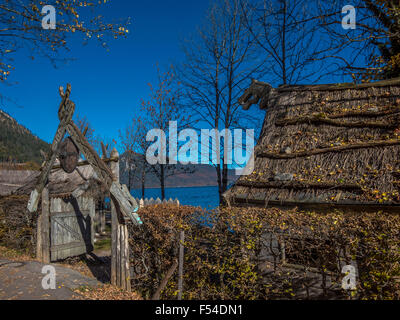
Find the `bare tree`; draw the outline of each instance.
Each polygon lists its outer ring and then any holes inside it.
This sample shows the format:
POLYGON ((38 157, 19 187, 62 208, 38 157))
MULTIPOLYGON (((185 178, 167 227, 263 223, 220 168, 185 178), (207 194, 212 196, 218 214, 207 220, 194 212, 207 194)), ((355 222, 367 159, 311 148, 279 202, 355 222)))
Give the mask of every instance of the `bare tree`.
POLYGON ((349 14, 350 11, 343 13, 343 8, 350 4, 344 0, 335 1, 321 0, 318 7, 318 14, 315 18, 318 22, 320 27, 325 31, 324 38, 330 38, 336 44, 335 49, 330 56, 332 63, 336 64, 338 72, 345 75, 349 75, 356 81, 368 81, 396 77, 400 75, 400 5, 398 0, 357 0, 350 2, 355 10, 356 17, 354 29, 343 29, 342 22, 345 14, 349 14))
POLYGON ((76 113, 75 118, 75 122, 78 127, 80 130, 85 136, 87 140, 92 146, 96 148, 98 144, 97 138, 95 134, 95 131, 86 116, 83 116, 83 117, 76 113))
POLYGON ((142 198, 145 198, 145 189, 146 175, 150 170, 150 168, 146 161, 145 153, 150 143, 146 141, 146 135, 147 133, 145 124, 140 117, 134 117, 129 125, 122 131, 120 131, 120 139, 124 151, 125 159, 124 167, 128 175, 128 187, 130 191, 133 187, 135 180, 140 180, 142 193, 142 198))
POLYGON ((26 48, 30 50, 32 59, 37 55, 46 57, 55 65, 61 59, 59 54, 68 50, 69 48, 68 34, 80 34, 85 42, 90 39, 94 39, 98 40, 102 47, 106 47, 109 38, 125 37, 128 33, 126 27, 130 20, 119 23, 113 23, 105 22, 102 15, 95 13, 94 8, 100 6, 103 2, 92 1, 80 2, 67 0, 50 2, 57 14, 56 29, 52 30, 47 30, 42 27, 42 21, 45 16, 41 13, 45 4, 42 0, 3 0, 0 5, 0 82, 4 82, 15 67, 13 64, 13 56, 15 52, 22 48, 26 48), (84 17, 90 18, 84 21, 84 17))
POLYGON ((262 54, 266 56, 266 62, 268 82, 274 85, 287 85, 298 84, 302 82, 315 82, 329 75, 331 71, 330 64, 326 62, 335 46, 333 39, 322 37, 321 28, 315 14, 315 10, 318 6, 318 0, 261 0, 252 5, 251 15, 245 14, 246 28, 253 37, 262 54))
MULTIPOLYGON (((175 121, 179 130, 187 127, 191 118, 183 112, 180 105, 181 93, 180 83, 177 80, 174 70, 172 66, 165 72, 162 72, 157 65, 158 83, 154 86, 149 84, 151 93, 148 100, 142 100, 142 108, 141 110, 144 115, 143 125, 142 130, 147 131, 154 129, 161 129, 167 136, 169 133, 170 122, 175 121)), ((150 165, 150 168, 160 182, 161 194, 162 199, 165 200, 165 183, 168 178, 174 175, 193 172, 193 167, 180 165, 171 162, 167 155, 168 164, 160 163, 154 165, 150 165)), ((166 143, 163 147, 164 153, 170 148, 167 138, 166 143)), ((143 144, 147 151, 148 144, 143 144)))
MULTIPOLYGON (((218 0, 210 9, 205 24, 192 39, 184 41, 183 48, 186 58, 180 67, 179 73, 185 92, 187 111, 193 114, 198 126, 206 126, 221 131, 227 129, 251 127, 258 127, 258 119, 243 111, 238 103, 238 99, 253 78, 261 76, 261 72, 264 67, 265 59, 258 54, 255 40, 245 27, 246 17, 251 17, 252 11, 244 1, 236 0, 218 0)), ((227 141, 222 145, 219 137, 213 151, 217 156, 217 162, 212 163, 216 169, 220 203, 223 203, 223 193, 228 189, 228 163, 226 159, 230 156, 228 152, 229 148, 224 147, 227 141)))
POLYGON ((85 136, 90 145, 100 154, 105 158, 109 157, 113 148, 117 145, 116 140, 96 134, 95 130, 86 116, 81 117, 78 113, 75 117, 75 122, 78 127, 85 136))

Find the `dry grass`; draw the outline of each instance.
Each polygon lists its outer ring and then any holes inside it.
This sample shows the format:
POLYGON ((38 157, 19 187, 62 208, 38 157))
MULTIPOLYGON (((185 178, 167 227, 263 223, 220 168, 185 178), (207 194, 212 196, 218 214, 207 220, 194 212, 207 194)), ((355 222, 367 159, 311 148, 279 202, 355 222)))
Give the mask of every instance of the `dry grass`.
POLYGON ((138 300, 144 300, 137 293, 133 292, 126 292, 118 288, 111 285, 105 285, 97 288, 82 287, 76 290, 75 289, 75 293, 79 295, 77 298, 79 300, 121 300, 125 301, 138 300))

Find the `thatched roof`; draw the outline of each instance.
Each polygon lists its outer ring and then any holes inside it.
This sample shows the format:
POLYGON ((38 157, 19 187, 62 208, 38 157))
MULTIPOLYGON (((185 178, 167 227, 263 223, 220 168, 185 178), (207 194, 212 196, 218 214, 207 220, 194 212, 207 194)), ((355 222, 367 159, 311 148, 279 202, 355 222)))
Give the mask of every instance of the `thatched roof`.
POLYGON ((240 100, 246 110, 253 104, 258 104, 267 111, 261 135, 255 150, 255 170, 252 175, 243 177, 224 195, 231 205, 246 204, 267 206, 272 205, 294 206, 311 205, 324 206, 341 205, 362 206, 367 205, 371 208, 386 207, 397 208, 400 204, 399 191, 400 181, 400 79, 360 85, 346 84, 306 86, 291 86, 275 89, 264 83, 255 81, 240 100))
MULTIPOLYGON (((70 197, 75 192, 79 190, 81 195, 96 197, 106 193, 101 184, 95 177, 94 171, 90 165, 83 165, 76 168, 74 172, 70 174, 65 173, 61 168, 54 169, 50 174, 48 184, 47 186, 51 197, 64 198, 70 197)), ((13 192, 16 195, 27 195, 31 193, 36 186, 38 175, 39 177, 40 172, 35 172, 28 179, 24 186, 13 192)))
POLYGON ((11 194, 14 191, 26 184, 30 177, 35 171, 23 170, 13 170, 9 169, 5 170, 0 168, 0 196, 3 196, 11 194))

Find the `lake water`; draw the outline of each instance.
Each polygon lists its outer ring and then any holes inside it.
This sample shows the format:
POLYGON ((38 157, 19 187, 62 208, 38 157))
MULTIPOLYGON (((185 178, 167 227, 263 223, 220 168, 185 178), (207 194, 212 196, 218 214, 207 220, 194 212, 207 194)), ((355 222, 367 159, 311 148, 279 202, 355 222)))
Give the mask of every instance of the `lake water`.
MULTIPOLYGON (((166 188, 166 199, 178 199, 182 205, 197 206, 207 209, 212 209, 217 208, 219 204, 218 187, 190 187, 188 188, 166 188)), ((158 189, 146 189, 145 194, 145 198, 155 198, 153 199, 161 198, 161 190, 157 188, 158 189)), ((141 198, 141 190, 132 190, 131 193, 136 198, 141 198)))

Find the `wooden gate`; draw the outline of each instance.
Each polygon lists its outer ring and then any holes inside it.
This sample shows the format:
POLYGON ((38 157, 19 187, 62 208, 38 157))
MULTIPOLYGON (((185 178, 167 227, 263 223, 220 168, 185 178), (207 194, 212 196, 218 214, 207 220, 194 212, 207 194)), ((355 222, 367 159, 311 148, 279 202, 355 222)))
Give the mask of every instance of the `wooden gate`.
POLYGON ((95 213, 95 208, 94 199, 81 197, 77 199, 71 198, 65 201, 59 198, 51 199, 50 204, 50 257, 51 261, 56 261, 92 252, 94 248, 94 225, 93 221, 95 213))

